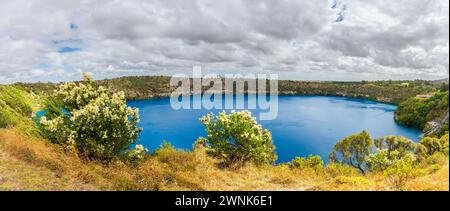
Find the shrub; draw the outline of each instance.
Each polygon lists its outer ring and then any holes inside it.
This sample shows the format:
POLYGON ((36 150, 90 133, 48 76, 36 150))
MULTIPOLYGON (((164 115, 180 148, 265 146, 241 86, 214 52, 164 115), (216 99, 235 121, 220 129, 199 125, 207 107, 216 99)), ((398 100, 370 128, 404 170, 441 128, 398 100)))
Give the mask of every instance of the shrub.
POLYGON ((159 148, 153 151, 151 155, 157 159, 158 161, 169 165, 169 167, 173 169, 175 171, 185 171, 194 170, 199 164, 197 161, 194 153, 189 151, 180 150, 173 147, 169 142, 165 141, 164 141, 159 148))
POLYGON ((336 162, 350 165, 360 170, 364 175, 366 166, 366 158, 370 155, 372 151, 373 145, 372 139, 367 131, 360 132, 362 133, 349 136, 338 142, 337 142, 329 156, 331 162, 336 162))
MULTIPOLYGON (((377 149, 377 152, 373 154, 369 155, 369 156, 366 161, 368 170, 372 172, 381 171, 383 171, 389 167, 392 163, 392 156, 389 155, 388 150, 384 149, 377 149)), ((398 154, 397 150, 393 152, 396 154, 398 154)))
POLYGON ((310 155, 306 158, 302 157, 298 157, 294 159, 291 163, 291 167, 294 168, 300 169, 301 170, 308 169, 319 170, 323 168, 324 163, 321 157, 319 156, 314 156, 310 155))
POLYGON ((341 176, 348 176, 348 177, 356 175, 356 171, 353 167, 339 163, 329 163, 324 169, 326 174, 331 177, 333 178, 341 176))
POLYGON ((1 107, 1 100, 0 103, 0 128, 5 128, 7 127, 15 124, 14 118, 12 114, 7 110, 5 108, 1 107))
MULTIPOLYGON (((366 161, 368 170, 374 172, 384 171, 388 169, 392 166, 397 164, 396 163, 400 160, 407 159, 411 159, 415 161, 417 160, 417 155, 412 152, 400 152, 396 150, 389 152, 388 150, 384 149, 377 149, 377 152, 369 156, 366 161)), ((416 165, 417 163, 418 162, 413 163, 416 165)))
POLYGON ((421 162, 421 165, 424 167, 437 164, 440 165, 444 165, 449 161, 448 156, 443 153, 439 153, 441 152, 437 153, 432 154, 434 155, 429 156, 421 162))
POLYGON ((431 165, 428 170, 428 173, 431 174, 436 173, 438 171, 442 168, 442 166, 438 164, 433 164, 435 165, 431 165))
POLYGON ((228 115, 223 111, 216 116, 209 114, 201 118, 200 120, 206 128, 207 137, 202 139, 208 146, 210 150, 208 151, 210 155, 222 159, 225 166, 240 166, 248 162, 252 162, 256 164, 273 164, 277 157, 274 151, 275 148, 272 142, 272 138, 271 133, 267 130, 262 128, 262 126, 257 124, 256 119, 247 111, 240 112, 233 112, 228 115))
POLYGON ((443 145, 443 149, 442 151, 445 155, 449 156, 449 135, 448 133, 444 135, 443 135, 440 140, 442 147, 443 145))
POLYGON ((21 115, 26 117, 30 117, 32 113, 32 108, 29 101, 26 96, 26 92, 14 86, 1 86, 0 89, 0 101, 3 101, 5 104, 5 106, 8 106, 15 111, 21 115))
POLYGON ((143 160, 148 151, 148 149, 141 145, 137 145, 136 144, 135 149, 126 151, 124 155, 125 160, 132 163, 137 163, 143 160))
POLYGON ((14 126, 31 116, 32 112, 32 108, 28 98, 29 98, 28 94, 24 91, 11 85, 5 86, 0 86, 0 128, 4 128, 14 126))
POLYGON ((425 151, 428 156, 432 155, 438 152, 444 153, 447 151, 448 153, 448 143, 447 146, 447 150, 446 147, 446 142, 445 144, 446 139, 445 138, 441 139, 430 137, 426 137, 422 139, 421 138, 420 144, 425 147, 426 151, 425 151))
POLYGON ((139 120, 138 110, 127 107, 123 91, 111 95, 102 87, 96 87, 95 82, 85 75, 84 83, 77 84, 73 83, 62 84, 43 109, 47 112, 40 120, 40 128, 43 134, 53 142, 65 145, 74 146, 81 154, 90 159, 96 159, 104 161, 109 161, 120 153, 128 149, 135 142, 141 129, 137 127, 139 120))
POLYGON ((399 189, 403 189, 406 183, 411 179, 415 177, 417 172, 417 168, 415 164, 415 160, 414 156, 411 154, 408 156, 406 156, 400 159, 394 160, 393 161, 391 165, 383 172, 386 178, 387 182, 391 184, 394 188, 399 189))

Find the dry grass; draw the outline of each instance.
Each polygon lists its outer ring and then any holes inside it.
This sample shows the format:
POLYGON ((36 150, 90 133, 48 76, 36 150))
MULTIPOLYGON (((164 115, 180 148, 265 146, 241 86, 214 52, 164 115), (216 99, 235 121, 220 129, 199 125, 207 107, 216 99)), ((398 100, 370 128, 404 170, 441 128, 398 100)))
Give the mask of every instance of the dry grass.
POLYGON ((90 161, 81 160, 74 152, 49 143, 45 140, 31 136, 27 136, 14 129, 0 129, 0 150, 1 154, 0 161, 0 189, 15 190, 303 190, 307 188, 309 183, 296 172, 289 170, 287 166, 267 167, 260 168, 253 166, 248 166, 236 171, 226 170, 218 168, 215 160, 207 156, 203 149, 198 149, 193 152, 186 152, 174 150, 167 150, 155 156, 150 157, 138 165, 126 165, 118 160, 107 166, 90 161))
MULTIPOLYGON (((118 160, 108 166, 90 161, 86 161, 80 158, 71 150, 61 148, 33 135, 24 135, 23 131, 16 129, 0 129, 0 190, 226 190, 353 190, 394 190, 381 174, 360 175, 351 168, 339 166, 330 166, 318 171, 310 169, 304 170, 292 170, 286 165, 257 167, 249 165, 237 170, 229 170, 217 168, 217 161, 206 155, 204 148, 198 148, 191 152, 180 151, 172 148, 161 149, 138 165, 126 164, 118 160)), ((405 190, 449 190, 449 173, 448 158, 439 157, 430 161, 423 169, 420 175, 407 183, 405 190)))
POLYGON ((94 173, 97 165, 84 163, 73 153, 67 152, 42 140, 29 136, 19 135, 19 132, 11 129, 0 129, 0 148, 2 164, 0 176, 8 181, 15 181, 6 187, 3 181, 0 183, 0 187, 15 190, 97 190, 98 185, 83 181, 82 176, 85 172, 90 172, 94 173), (51 184, 47 187, 43 181, 47 181, 51 184), (30 174, 23 173, 30 172, 30 174))

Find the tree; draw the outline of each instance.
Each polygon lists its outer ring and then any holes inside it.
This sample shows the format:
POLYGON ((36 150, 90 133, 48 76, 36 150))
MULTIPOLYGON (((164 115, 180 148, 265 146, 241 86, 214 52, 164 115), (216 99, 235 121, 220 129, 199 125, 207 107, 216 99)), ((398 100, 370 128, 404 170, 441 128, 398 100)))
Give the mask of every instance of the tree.
POLYGON ((201 138, 201 141, 207 145, 209 154, 215 157, 222 159, 224 165, 229 167, 233 166, 238 167, 248 162, 252 162, 256 164, 273 164, 277 158, 277 156, 274 151, 275 147, 272 142, 272 137, 270 132, 257 123, 256 119, 247 111, 242 111, 240 112, 233 112, 227 115, 226 112, 222 112, 215 116, 213 114, 209 114, 201 118, 200 120, 204 125, 208 134, 206 138, 201 138))
POLYGON ((441 139, 432 137, 426 137, 422 139, 421 138, 420 144, 427 150, 425 151, 427 155, 432 155, 438 152, 445 153, 443 154, 448 154, 448 135, 444 135, 441 139))
POLYGON ((352 166, 358 169, 364 174, 366 173, 366 161, 367 157, 371 154, 373 147, 373 142, 370 135, 367 131, 362 131, 361 133, 349 136, 338 142, 337 142, 329 156, 330 161, 335 162, 347 164, 352 166))
POLYGON ((417 144, 415 143, 411 140, 401 136, 385 136, 387 137, 380 138, 375 140, 374 142, 376 147, 380 150, 386 150, 386 154, 388 158, 390 158, 393 151, 397 151, 398 154, 399 152, 399 156, 405 155, 406 153, 413 152, 417 149, 417 144))
POLYGON ((61 85, 55 93, 48 99, 44 109, 45 113, 43 117, 41 117, 39 126, 44 135, 53 142, 65 145, 73 146, 77 149, 79 153, 90 159, 95 159, 104 161, 108 161, 123 152, 129 149, 131 145, 135 143, 141 129, 137 127, 139 120, 138 110, 127 107, 125 97, 123 92, 115 93, 111 95, 104 87, 98 87, 92 79, 85 74, 83 83, 68 83, 61 85))

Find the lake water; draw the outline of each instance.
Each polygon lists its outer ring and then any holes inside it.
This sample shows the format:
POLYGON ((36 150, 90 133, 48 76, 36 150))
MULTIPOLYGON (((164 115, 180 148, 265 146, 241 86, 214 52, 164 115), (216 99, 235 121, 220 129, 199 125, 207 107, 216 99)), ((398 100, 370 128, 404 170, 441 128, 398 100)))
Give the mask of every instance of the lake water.
MULTIPOLYGON (((311 96, 280 96, 278 117, 274 120, 268 121, 258 121, 261 125, 271 131, 278 156, 278 162, 287 162, 298 156, 319 155, 328 160, 328 155, 335 143, 347 136, 366 130, 375 138, 390 135, 402 135, 417 142, 420 137, 422 131, 401 126, 394 121, 394 112, 397 106, 366 100, 337 97, 311 96)), ((170 104, 170 99, 157 99, 153 100, 141 100, 128 102, 129 106, 140 108, 141 126, 143 130, 137 142, 152 150, 158 148, 163 140, 167 140, 178 149, 190 150, 195 140, 199 137, 205 135, 204 127, 199 121, 200 117, 211 112, 218 113, 222 110, 173 110, 170 104)), ((251 110, 256 117, 260 111, 256 110, 251 110)))

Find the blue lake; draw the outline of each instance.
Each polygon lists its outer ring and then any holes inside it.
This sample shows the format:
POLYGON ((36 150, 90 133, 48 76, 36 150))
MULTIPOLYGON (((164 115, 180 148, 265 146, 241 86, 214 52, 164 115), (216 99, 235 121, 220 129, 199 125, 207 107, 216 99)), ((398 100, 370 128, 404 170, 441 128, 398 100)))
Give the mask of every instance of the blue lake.
MULTIPOLYGON (((397 106, 366 100, 337 97, 311 96, 279 96, 279 103, 278 116, 275 120, 265 121, 258 121, 261 125, 271 131, 278 156, 278 162, 287 162, 298 156, 319 155, 328 160, 328 155, 335 143, 345 137, 366 130, 375 138, 390 135, 401 135, 418 142, 422 131, 401 126, 394 121, 394 112, 397 106)), ((198 121, 200 117, 211 112, 217 113, 223 110, 174 110, 170 105, 170 99, 156 99, 152 100, 141 100, 128 102, 128 106, 140 108, 141 126, 143 130, 139 137, 138 144, 142 144, 151 150, 158 148, 163 140, 167 140, 178 149, 190 150, 195 140, 201 136, 205 136, 204 126, 198 121)), ((258 117, 259 110, 251 110, 254 115, 258 117)))

